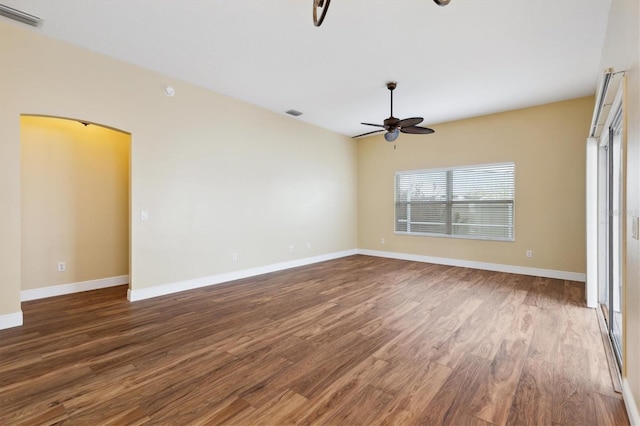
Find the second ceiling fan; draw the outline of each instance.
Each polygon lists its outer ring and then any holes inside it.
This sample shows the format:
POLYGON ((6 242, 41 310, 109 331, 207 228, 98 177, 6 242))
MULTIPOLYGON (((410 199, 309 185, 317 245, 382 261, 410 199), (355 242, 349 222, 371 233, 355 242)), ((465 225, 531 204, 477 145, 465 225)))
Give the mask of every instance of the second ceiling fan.
POLYGON ((361 124, 369 126, 379 127, 382 129, 361 134, 353 137, 356 138, 386 131, 384 136, 387 141, 392 142, 396 140, 400 132, 410 134, 430 134, 435 133, 433 129, 418 126, 424 119, 421 117, 415 117, 403 119, 399 119, 393 116, 393 92, 397 86, 397 82, 387 82, 387 88, 389 89, 391 98, 391 112, 390 117, 384 120, 383 124, 361 123, 361 124))

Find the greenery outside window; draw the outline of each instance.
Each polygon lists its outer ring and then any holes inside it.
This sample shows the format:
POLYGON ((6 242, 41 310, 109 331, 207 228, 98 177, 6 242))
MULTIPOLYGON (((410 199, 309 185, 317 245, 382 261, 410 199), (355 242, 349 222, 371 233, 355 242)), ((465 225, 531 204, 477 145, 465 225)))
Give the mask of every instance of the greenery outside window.
POLYGON ((395 232, 401 234, 445 236, 463 238, 514 241, 514 206, 515 176, 514 163, 503 163, 440 169, 435 169, 395 172, 395 232))

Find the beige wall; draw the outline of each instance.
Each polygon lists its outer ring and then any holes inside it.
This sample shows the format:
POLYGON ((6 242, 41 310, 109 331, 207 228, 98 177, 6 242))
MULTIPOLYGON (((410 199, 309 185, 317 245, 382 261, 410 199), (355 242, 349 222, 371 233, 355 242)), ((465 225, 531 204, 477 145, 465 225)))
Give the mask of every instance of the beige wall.
POLYGON ((612 67, 617 71, 626 70, 627 87, 626 92, 627 165, 626 215, 627 219, 626 248, 625 317, 624 326, 626 337, 624 344, 624 375, 635 399, 636 407, 640 407, 640 247, 639 241, 631 238, 631 217, 640 215, 640 68, 639 64, 640 52, 640 3, 636 0, 613 0, 607 27, 607 34, 600 64, 601 69, 612 67))
POLYGON ((130 135, 96 125, 84 126, 77 121, 43 117, 24 116, 20 121, 22 197, 22 290, 125 275, 129 273, 129 160, 130 135), (57 272, 57 262, 66 262, 66 272, 57 272))
MULTIPOLYGON (((396 151, 380 137, 361 140, 357 146, 347 138, 145 70, 42 37, 35 32, 1 22, 0 35, 0 315, 19 312, 21 283, 21 219, 20 114, 37 114, 79 118, 128 131, 132 134, 131 253, 132 287, 139 288, 357 247, 578 272, 584 272, 584 215, 579 211, 584 203, 584 141, 594 100, 588 98, 435 126, 437 134, 425 137, 402 135, 396 151), (516 241, 511 243, 393 235, 393 171, 503 161, 516 162, 516 241), (177 95, 168 99, 161 92, 166 83, 175 86, 177 95), (559 206, 560 214, 549 214, 545 209, 550 200, 559 206), (139 222, 139 210, 149 209, 150 221, 139 222), (524 258, 525 249, 534 249, 534 258, 524 258), (231 251, 239 252, 239 261, 231 262, 231 251)), ((613 0, 601 66, 628 70, 628 163, 627 208, 635 216, 640 210, 640 146, 639 5, 637 0, 613 0)), ((626 360, 640 360, 640 247, 637 241, 627 237, 626 331, 626 360)), ((640 406, 640 363, 626 362, 626 378, 640 406)))
POLYGON ((20 114, 77 118, 131 132, 131 287, 137 289, 356 248, 357 244, 356 219, 357 164, 355 143, 351 139, 186 83, 43 37, 36 32, 6 23, 0 23, 0 219, 0 315, 19 312, 21 250, 20 199, 20 114), (176 96, 164 96, 163 89, 168 83, 176 88, 176 96), (142 209, 149 211, 149 221, 139 221, 142 209), (238 262, 231 261, 234 250, 239 254, 238 262))
POLYGON ((380 136, 359 140, 359 205, 358 230, 359 248, 465 260, 581 273, 585 273, 585 161, 584 142, 589 127, 594 101, 592 97, 579 99, 432 126, 437 133, 427 136, 401 135, 397 141, 397 150, 380 136), (394 171, 469 165, 514 161, 516 186, 515 213, 515 242, 505 242, 399 235, 394 235, 394 171), (533 250, 533 258, 524 257, 527 249, 533 250))

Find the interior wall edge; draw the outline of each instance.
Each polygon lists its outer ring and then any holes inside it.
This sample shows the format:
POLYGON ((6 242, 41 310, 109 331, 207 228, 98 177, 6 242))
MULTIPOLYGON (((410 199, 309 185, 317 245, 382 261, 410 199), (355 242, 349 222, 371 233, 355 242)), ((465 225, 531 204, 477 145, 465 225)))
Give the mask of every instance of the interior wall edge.
POLYGON ((586 276, 585 293, 588 307, 595 308, 598 306, 598 227, 599 229, 598 217, 598 139, 589 137, 586 142, 586 189, 586 207, 585 211, 586 219, 586 276))
POLYGON ((420 262, 484 270, 517 274, 580 282, 586 282, 586 274, 577 272, 553 270, 492 263, 465 260, 461 259, 445 258, 403 253, 391 252, 365 249, 359 249, 357 254, 420 262))

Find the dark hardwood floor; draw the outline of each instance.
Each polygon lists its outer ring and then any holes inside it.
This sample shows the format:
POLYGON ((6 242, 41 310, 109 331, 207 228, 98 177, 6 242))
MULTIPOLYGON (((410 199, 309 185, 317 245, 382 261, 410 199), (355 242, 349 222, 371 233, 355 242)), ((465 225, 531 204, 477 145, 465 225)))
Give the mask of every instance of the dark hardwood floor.
POLYGON ((629 425, 621 396, 613 391, 595 310, 584 308, 584 284, 573 282, 361 256, 354 256, 226 284, 133 303, 127 302, 125 286, 23 303, 25 326, 0 332, 0 424, 128 424, 246 424, 451 425, 523 424, 540 425, 629 425))

